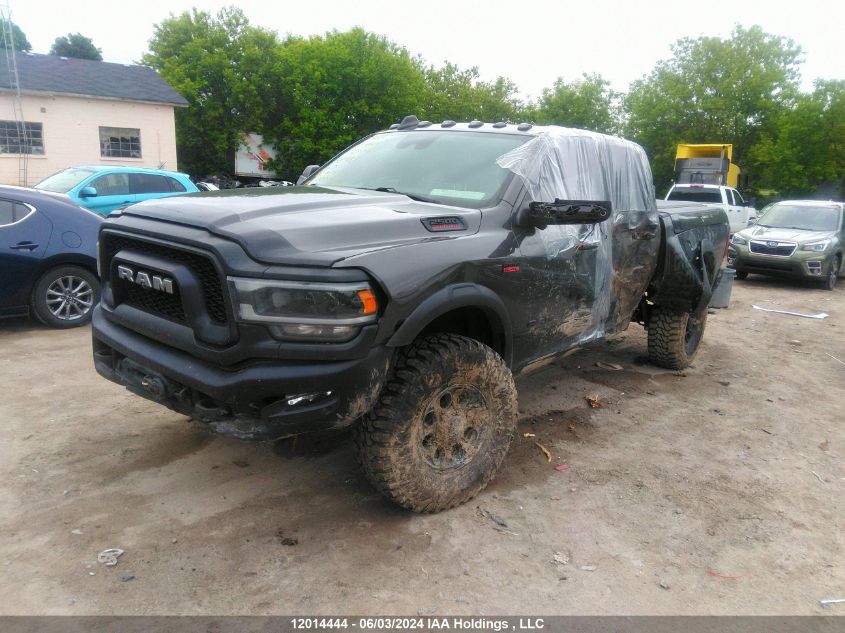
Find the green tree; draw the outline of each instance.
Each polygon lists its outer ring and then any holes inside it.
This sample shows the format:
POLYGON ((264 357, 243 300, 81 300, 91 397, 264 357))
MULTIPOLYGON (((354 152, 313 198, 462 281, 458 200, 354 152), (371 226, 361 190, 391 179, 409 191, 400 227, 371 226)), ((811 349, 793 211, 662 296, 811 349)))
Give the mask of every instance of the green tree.
POLYGON ((553 87, 544 89, 537 103, 534 118, 538 124, 551 124, 586 129, 606 133, 613 133, 619 130, 618 114, 618 102, 621 96, 610 88, 610 83, 598 75, 584 73, 582 79, 569 83, 560 78, 555 81, 553 87))
POLYGON ((232 172, 234 153, 241 142, 243 132, 260 132, 264 130, 267 115, 273 108, 273 100, 285 78, 280 72, 271 72, 278 59, 279 42, 275 33, 251 25, 240 9, 228 6, 214 15, 194 9, 176 16, 172 15, 156 26, 142 62, 156 69, 189 103, 189 107, 176 109, 177 150, 181 167, 194 175, 232 172))
POLYGON ((507 78, 501 77, 490 83, 480 80, 477 66, 462 70, 453 64, 447 62, 440 68, 429 67, 425 70, 426 92, 421 111, 424 118, 434 121, 448 120, 467 121, 476 119, 488 122, 503 121, 514 121, 524 118, 525 106, 517 95, 517 86, 507 78))
POLYGON ((778 119, 774 136, 766 135, 751 149, 750 156, 755 174, 759 174, 760 186, 777 191, 780 195, 789 197, 812 195, 820 185, 832 185, 840 196, 845 195, 845 81, 833 81, 817 80, 812 94, 799 95, 793 108, 782 113, 778 119))
POLYGON ((742 166, 751 148, 767 134, 773 136, 778 117, 792 106, 798 93, 800 49, 791 39, 765 33, 758 25, 748 29, 737 25, 728 40, 715 37, 684 38, 673 44, 673 58, 659 62, 648 76, 633 83, 625 100, 625 135, 643 144, 651 157, 658 190, 664 189, 672 179, 675 145, 684 142, 726 142, 734 145, 734 161, 742 166))
POLYGON ((3 49, 12 48, 17 51, 31 51, 32 47, 26 36, 19 26, 13 22, 4 19, 0 19, 0 28, 3 34, 1 40, 3 49), (10 46, 7 40, 7 28, 11 27, 11 37, 12 41, 10 46))
POLYGON ((103 61, 102 51, 94 45, 92 39, 84 36, 80 33, 68 33, 67 35, 58 37, 54 40, 49 53, 51 55, 98 61, 103 61))
POLYGON ((288 179, 295 179, 306 164, 320 164, 360 137, 386 127, 407 115, 418 111, 425 92, 425 84, 420 62, 405 49, 380 36, 355 28, 346 32, 333 31, 325 35, 307 38, 289 37, 280 49, 273 67, 278 92, 273 104, 276 123, 264 128, 265 137, 278 151, 273 165, 278 175, 288 179))

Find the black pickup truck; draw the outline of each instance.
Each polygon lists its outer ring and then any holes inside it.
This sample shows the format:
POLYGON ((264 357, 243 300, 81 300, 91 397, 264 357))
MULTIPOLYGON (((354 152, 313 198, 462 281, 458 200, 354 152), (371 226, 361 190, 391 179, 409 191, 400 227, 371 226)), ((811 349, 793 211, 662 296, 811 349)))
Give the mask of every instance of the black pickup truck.
POLYGON ((729 235, 725 212, 705 207, 657 209, 649 164, 641 147, 626 140, 580 130, 524 124, 432 123, 407 116, 401 124, 361 140, 320 168, 309 167, 297 187, 221 191, 143 202, 104 222, 98 244, 103 299, 93 315, 93 349, 96 371, 135 393, 239 438, 268 439, 352 425, 361 465, 372 483, 390 499, 414 511, 433 512, 454 506, 476 495, 494 476, 515 434, 518 397, 512 376, 592 340, 625 330, 633 320, 648 328, 648 352, 654 363, 675 369, 687 366, 697 351, 729 235))

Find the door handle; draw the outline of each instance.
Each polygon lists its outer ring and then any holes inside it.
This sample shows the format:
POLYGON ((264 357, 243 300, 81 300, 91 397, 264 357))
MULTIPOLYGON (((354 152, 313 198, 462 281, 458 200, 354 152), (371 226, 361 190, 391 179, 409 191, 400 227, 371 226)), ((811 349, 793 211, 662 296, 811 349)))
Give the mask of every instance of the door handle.
POLYGON ((10 249, 15 250, 27 250, 31 251, 36 249, 39 245, 35 243, 29 242, 20 242, 20 243, 10 246, 10 249))

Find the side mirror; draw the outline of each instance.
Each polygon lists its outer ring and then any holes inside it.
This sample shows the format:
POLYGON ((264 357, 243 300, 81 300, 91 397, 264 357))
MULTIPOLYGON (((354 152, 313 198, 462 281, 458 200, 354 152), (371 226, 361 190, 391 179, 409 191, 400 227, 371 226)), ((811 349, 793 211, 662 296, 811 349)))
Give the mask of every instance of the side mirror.
POLYGON ((91 186, 87 186, 80 189, 79 196, 83 198, 94 197, 98 195, 96 188, 91 186))
POLYGON ((523 207, 517 214, 517 225, 531 227, 544 228, 549 225, 588 224, 594 224, 602 222, 610 217, 612 206, 610 201, 563 200, 557 199, 553 203, 539 202, 530 202, 527 207, 523 207))
POLYGON ((319 170, 320 165, 311 164, 307 166, 297 180, 296 184, 299 185, 312 176, 315 172, 319 170))

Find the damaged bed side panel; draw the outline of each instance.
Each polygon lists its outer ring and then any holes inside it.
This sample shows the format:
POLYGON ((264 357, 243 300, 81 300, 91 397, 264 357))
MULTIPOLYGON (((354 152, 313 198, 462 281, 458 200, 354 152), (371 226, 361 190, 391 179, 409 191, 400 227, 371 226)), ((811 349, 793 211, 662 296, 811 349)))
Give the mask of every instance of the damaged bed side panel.
POLYGON ((700 311, 706 307, 718 280, 729 232, 726 213, 719 209, 699 210, 689 209, 685 212, 660 212, 660 220, 664 237, 660 250, 657 269, 647 292, 648 300, 655 305, 683 311, 700 311))

